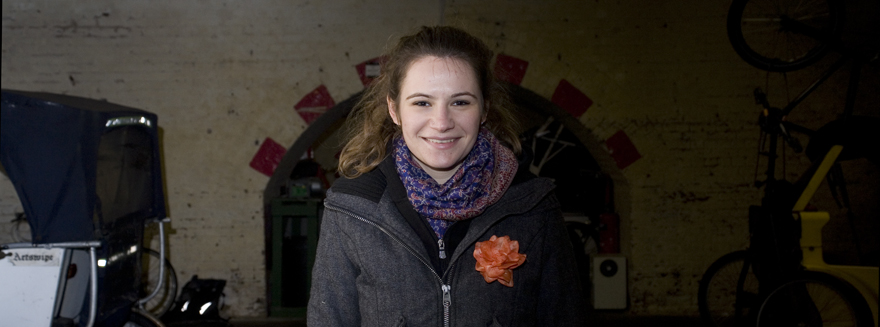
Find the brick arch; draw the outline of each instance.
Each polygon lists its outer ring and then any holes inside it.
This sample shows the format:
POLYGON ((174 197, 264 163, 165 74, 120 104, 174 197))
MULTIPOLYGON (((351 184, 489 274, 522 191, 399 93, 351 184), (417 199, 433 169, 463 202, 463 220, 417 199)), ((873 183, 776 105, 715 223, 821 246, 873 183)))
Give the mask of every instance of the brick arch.
MULTIPOLYGON (((590 129, 573 116, 570 111, 564 109, 553 102, 527 89, 515 84, 508 85, 513 102, 518 108, 532 111, 532 117, 542 120, 549 116, 562 123, 584 146, 601 171, 611 178, 613 187, 612 192, 613 210, 617 215, 617 235, 610 234, 619 241, 617 250, 625 255, 629 253, 628 242, 623 242, 630 239, 630 215, 632 203, 629 184, 622 174, 621 161, 613 157, 609 152, 614 150, 609 141, 601 141, 594 136, 590 129)), ((270 270, 272 259, 272 239, 273 231, 270 201, 282 196, 282 188, 286 186, 293 171, 300 159, 317 142, 327 139, 334 131, 342 126, 345 119, 362 96, 363 92, 359 92, 329 109, 312 122, 309 126, 287 150, 271 177, 264 192, 264 226, 265 240, 267 295, 271 300, 271 281, 270 270)), ((581 267, 590 267, 589 261, 579 256, 577 264, 581 267)), ((589 273, 581 275, 583 282, 588 283, 589 273)), ((607 236, 600 235, 599 243, 607 236)), ((611 223, 601 217, 602 223, 611 223)), ((571 216, 567 219, 578 219, 571 216)), ((601 244, 595 244, 601 248, 601 244)))
MULTIPOLYGON (((596 139, 592 131, 572 115, 570 110, 566 110, 553 102, 525 88, 515 84, 508 85, 513 102, 522 109, 531 110, 532 116, 551 117, 561 122, 567 130, 571 131, 584 146, 595 161, 601 171, 609 176, 614 184, 614 207, 616 212, 621 215, 621 221, 626 221, 631 204, 628 184, 620 166, 620 160, 614 158, 608 151, 609 142, 596 139)), ((309 126, 287 150, 268 182, 264 192, 264 204, 268 205, 269 201, 282 195, 282 188, 286 186, 290 175, 302 156, 319 140, 326 137, 340 127, 345 119, 361 97, 362 91, 337 104, 313 121, 309 126)))

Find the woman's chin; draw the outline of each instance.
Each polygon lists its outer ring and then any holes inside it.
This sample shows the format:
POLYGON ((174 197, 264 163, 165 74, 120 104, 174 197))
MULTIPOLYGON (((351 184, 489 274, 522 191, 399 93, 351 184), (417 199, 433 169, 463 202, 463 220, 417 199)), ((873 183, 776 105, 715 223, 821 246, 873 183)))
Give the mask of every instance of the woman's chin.
POLYGON ((456 169, 460 163, 450 160, 429 160, 426 162, 420 162, 423 168, 430 169, 430 170, 443 173, 444 172, 450 172, 456 169))

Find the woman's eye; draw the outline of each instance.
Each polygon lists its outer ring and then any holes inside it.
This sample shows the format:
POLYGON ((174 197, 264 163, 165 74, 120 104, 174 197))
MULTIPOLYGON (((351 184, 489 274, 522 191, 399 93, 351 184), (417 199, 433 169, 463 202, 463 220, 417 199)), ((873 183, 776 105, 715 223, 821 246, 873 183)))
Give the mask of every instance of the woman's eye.
POLYGON ((413 103, 414 106, 429 106, 429 103, 425 101, 418 101, 413 103))
POLYGON ((465 100, 458 100, 453 102, 453 105, 458 106, 465 106, 470 104, 470 102, 465 100))

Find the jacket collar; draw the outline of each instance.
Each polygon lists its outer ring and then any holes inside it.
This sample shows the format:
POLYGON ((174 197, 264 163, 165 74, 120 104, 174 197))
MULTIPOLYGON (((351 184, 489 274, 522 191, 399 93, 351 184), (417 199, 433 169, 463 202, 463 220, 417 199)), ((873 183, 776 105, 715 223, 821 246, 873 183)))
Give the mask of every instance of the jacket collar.
POLYGON ((472 245, 479 239, 493 226, 508 216, 527 212, 533 208, 545 197, 550 193, 554 186, 551 180, 542 178, 534 178, 521 183, 511 186, 503 197, 496 203, 487 208, 482 215, 474 218, 468 232, 459 245, 453 254, 453 258, 456 258, 472 248, 472 245))

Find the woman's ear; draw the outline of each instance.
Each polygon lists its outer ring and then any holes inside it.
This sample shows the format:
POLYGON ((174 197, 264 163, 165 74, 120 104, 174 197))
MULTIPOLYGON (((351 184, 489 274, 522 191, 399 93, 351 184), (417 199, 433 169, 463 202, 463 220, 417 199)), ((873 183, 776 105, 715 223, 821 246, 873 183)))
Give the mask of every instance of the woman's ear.
POLYGON ((400 125, 399 121, 397 117, 395 105, 394 101, 389 97, 391 96, 386 96, 387 105, 389 113, 390 116, 392 120, 396 125, 400 125))

